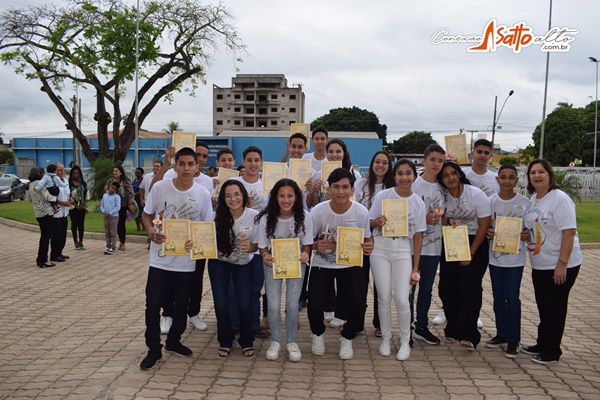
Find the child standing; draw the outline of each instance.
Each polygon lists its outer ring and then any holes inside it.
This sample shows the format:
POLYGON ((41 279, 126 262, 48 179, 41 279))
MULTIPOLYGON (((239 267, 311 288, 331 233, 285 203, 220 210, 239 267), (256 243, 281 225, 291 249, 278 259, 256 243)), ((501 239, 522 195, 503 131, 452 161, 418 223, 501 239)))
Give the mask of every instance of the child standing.
POLYGON ((101 212, 104 214, 104 226, 106 241, 106 248, 104 254, 109 255, 114 255, 117 237, 117 228, 119 215, 119 211, 121 207, 121 198, 117 193, 120 186, 119 182, 114 181, 109 187, 108 191, 103 195, 100 207, 101 212))

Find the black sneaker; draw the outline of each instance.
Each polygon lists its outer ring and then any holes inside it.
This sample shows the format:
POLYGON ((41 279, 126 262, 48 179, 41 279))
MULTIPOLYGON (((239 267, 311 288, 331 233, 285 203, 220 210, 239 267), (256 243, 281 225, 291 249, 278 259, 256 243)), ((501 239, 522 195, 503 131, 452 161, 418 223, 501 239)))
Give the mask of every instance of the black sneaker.
POLYGON ((438 338, 429 331, 427 327, 422 329, 416 329, 413 334, 414 338, 420 340, 424 341, 429 344, 434 345, 436 345, 440 343, 440 339, 438 338))
POLYGON ((497 348, 503 346, 507 344, 507 339, 504 337, 500 336, 496 336, 490 340, 486 342, 486 347, 491 348, 497 348))
POLYGON ((525 353, 526 354, 536 356, 534 355, 539 355, 541 352, 540 346, 536 344, 537 345, 527 346, 521 346, 521 352, 525 353))
POLYGON ((155 366, 156 362, 162 358, 162 354, 161 352, 149 351, 145 358, 144 358, 140 364, 140 368, 143 370, 150 370, 155 366))
POLYGON ((546 354, 540 353, 542 354, 534 355, 531 359, 532 361, 536 363, 545 365, 547 364, 556 363, 559 361, 559 357, 544 355, 546 354))
POLYGON ((165 346, 165 350, 176 354, 185 357, 189 357, 193 355, 193 354, 192 350, 187 347, 183 345, 178 341, 170 344, 168 342, 165 346))
POLYGON ((409 346, 410 348, 414 347, 414 342, 412 332, 411 333, 409 341, 409 346))
POLYGON ((508 342, 507 345, 505 352, 505 357, 513 359, 518 357, 518 343, 516 342, 508 342))

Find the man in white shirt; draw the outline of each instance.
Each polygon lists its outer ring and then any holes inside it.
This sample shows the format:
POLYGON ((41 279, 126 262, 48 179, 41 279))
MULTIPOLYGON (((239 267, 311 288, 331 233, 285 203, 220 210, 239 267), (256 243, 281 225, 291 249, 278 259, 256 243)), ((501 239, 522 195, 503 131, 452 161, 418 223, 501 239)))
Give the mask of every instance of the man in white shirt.
POLYGON ((471 153, 472 159, 472 163, 471 167, 463 168, 463 172, 472 184, 482 190, 489 197, 494 194, 499 192, 499 185, 496 180, 497 174, 487 169, 487 167, 492 156, 492 143, 485 139, 480 139, 475 142, 471 153))
POLYGON ((162 167, 163 163, 161 160, 154 160, 153 165, 152 172, 145 174, 143 178, 139 188, 140 192, 139 191, 140 202, 142 209, 145 207, 145 203, 149 193, 151 184, 154 177, 162 167))

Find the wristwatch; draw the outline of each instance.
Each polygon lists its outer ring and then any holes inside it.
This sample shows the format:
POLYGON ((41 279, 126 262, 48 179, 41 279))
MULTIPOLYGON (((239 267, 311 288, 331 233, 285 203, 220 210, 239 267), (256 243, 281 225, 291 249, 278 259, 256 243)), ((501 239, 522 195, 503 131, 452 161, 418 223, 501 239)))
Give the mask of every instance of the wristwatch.
POLYGON ((568 260, 565 260, 559 259, 559 261, 562 265, 567 266, 568 264, 568 260))

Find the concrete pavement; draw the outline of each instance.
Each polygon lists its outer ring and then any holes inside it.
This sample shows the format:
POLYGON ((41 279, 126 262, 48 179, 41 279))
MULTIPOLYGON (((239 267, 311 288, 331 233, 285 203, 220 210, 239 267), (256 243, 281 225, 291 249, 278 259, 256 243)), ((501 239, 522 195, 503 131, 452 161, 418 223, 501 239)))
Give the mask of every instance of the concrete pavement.
MULTIPOLYGON (((85 238, 86 251, 74 251, 70 237, 65 252, 72 258, 54 268, 40 269, 34 265, 39 231, 0 224, 0 311, 0 399, 263 399, 267 398, 370 399, 564 399, 600 399, 600 273, 600 249, 584 249, 584 264, 571 294, 569 314, 563 345, 564 354, 560 363, 547 366, 535 364, 524 353, 514 360, 506 359, 500 349, 487 349, 482 343, 475 352, 469 352, 457 345, 429 345, 416 341, 409 361, 402 362, 378 354, 380 339, 374 337, 372 326, 368 323, 366 333, 354 340, 354 359, 345 361, 338 359, 338 330, 327 327, 325 356, 313 356, 310 352, 311 337, 305 310, 301 311, 298 343, 304 356, 300 362, 290 362, 284 350, 277 361, 266 361, 265 353, 270 343, 269 339, 255 341, 256 357, 245 358, 237 346, 227 359, 217 356, 216 324, 208 275, 205 279, 201 315, 210 327, 204 332, 187 328, 181 341, 195 352, 189 359, 166 354, 152 371, 140 371, 139 364, 146 352, 144 341, 144 291, 148 260, 146 244, 129 241, 126 252, 119 251, 113 256, 104 256, 104 241, 85 238)), ((538 320, 529 269, 522 284, 522 344, 533 344, 538 320)), ((494 336, 491 288, 486 278, 482 315, 482 342, 494 336)), ((430 318, 434 316, 441 306, 435 286, 430 318)), ((372 319, 372 298, 370 294, 367 321, 372 319)), ((397 351, 399 343, 395 330, 392 351, 397 351)), ((432 331, 439 336, 443 335, 442 327, 434 326, 432 331)))

